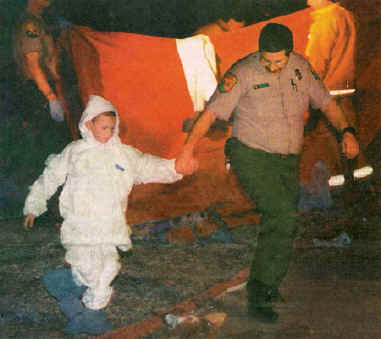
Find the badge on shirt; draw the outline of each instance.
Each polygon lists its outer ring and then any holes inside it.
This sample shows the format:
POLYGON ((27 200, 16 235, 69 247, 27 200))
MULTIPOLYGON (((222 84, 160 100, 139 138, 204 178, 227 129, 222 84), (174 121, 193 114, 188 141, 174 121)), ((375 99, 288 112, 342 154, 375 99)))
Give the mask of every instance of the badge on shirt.
POLYGON ((231 72, 227 72, 221 82, 218 84, 218 88, 220 92, 225 93, 229 92, 235 86, 238 81, 237 77, 232 73, 231 72))
POLYGON ((253 85, 253 89, 257 90, 257 89, 269 87, 269 83, 265 82, 267 83, 262 83, 253 85))
POLYGON ((24 30, 27 37, 30 38, 35 39, 33 38, 38 38, 40 35, 38 31, 36 26, 32 23, 28 23, 24 26, 24 30))

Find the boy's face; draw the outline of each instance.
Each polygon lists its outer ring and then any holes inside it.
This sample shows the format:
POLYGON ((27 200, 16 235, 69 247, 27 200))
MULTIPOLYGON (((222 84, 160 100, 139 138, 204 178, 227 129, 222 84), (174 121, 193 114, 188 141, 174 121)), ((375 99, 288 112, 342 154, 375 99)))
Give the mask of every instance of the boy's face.
POLYGON ((103 115, 102 113, 92 120, 86 122, 86 126, 92 133, 94 137, 98 142, 103 143, 107 143, 108 141, 113 135, 115 129, 116 119, 115 117, 103 115))

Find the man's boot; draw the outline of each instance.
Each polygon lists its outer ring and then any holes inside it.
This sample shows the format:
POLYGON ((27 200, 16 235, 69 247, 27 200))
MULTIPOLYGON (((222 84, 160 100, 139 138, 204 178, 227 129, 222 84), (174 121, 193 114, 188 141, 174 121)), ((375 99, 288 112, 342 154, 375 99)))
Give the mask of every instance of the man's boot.
POLYGON ((281 298, 279 292, 276 288, 268 286, 257 280, 253 280, 248 282, 247 286, 248 296, 248 313, 249 317, 253 318, 259 321, 266 323, 275 323, 279 316, 272 308, 272 303, 280 300, 281 298))

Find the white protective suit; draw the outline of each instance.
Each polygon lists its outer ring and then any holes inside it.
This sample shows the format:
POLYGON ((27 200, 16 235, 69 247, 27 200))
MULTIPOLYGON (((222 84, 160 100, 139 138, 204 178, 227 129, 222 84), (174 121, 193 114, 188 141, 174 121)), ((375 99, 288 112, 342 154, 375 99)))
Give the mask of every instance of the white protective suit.
POLYGON ((24 207, 24 214, 40 215, 47 210, 47 201, 55 192, 59 186, 64 185, 59 201, 60 212, 64 220, 61 229, 61 240, 66 250, 65 260, 71 264, 73 276, 77 284, 89 286, 82 299, 87 308, 100 309, 105 307, 111 298, 112 290, 111 283, 120 270, 119 257, 116 246, 125 251, 131 248, 130 229, 126 222, 126 212, 129 194, 134 184, 149 183, 171 183, 183 177, 174 170, 174 159, 168 160, 148 154, 144 154, 132 147, 122 144, 118 136, 119 128, 119 119, 116 109, 110 102, 99 96, 92 95, 79 123, 79 128, 83 139, 72 142, 59 154, 49 156, 43 173, 32 185, 24 207), (97 141, 84 124, 101 113, 112 110, 117 114, 114 134, 107 143, 103 144, 97 141))

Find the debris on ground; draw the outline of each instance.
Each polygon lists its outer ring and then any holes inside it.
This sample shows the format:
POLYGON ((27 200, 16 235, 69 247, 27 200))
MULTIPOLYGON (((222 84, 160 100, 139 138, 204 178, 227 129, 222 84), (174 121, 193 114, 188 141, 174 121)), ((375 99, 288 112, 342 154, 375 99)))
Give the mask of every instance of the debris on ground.
POLYGON ((332 239, 328 240, 323 240, 316 238, 313 239, 313 243, 315 247, 346 247, 351 245, 351 239, 347 233, 346 232, 342 232, 336 237, 332 239))

